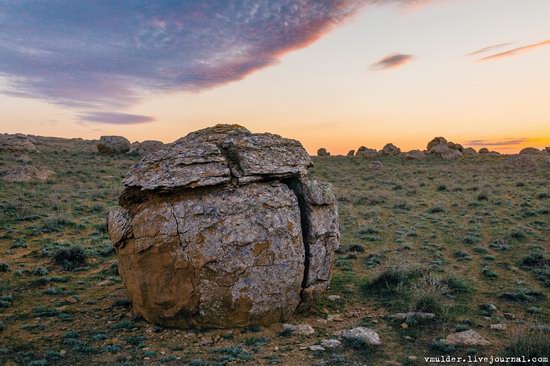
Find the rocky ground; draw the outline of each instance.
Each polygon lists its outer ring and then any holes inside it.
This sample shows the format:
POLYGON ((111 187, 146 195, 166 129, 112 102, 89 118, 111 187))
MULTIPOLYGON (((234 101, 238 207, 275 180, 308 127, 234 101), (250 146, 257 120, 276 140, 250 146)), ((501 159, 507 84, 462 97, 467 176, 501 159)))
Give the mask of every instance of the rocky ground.
POLYGON ((122 189, 121 179, 139 158, 138 154, 99 155, 93 141, 34 138, 35 150, 22 152, 0 151, 0 171, 13 171, 23 166, 50 172, 44 179, 33 175, 25 182, 0 179, 0 365, 76 365, 80 364, 153 365, 425 365, 424 357, 441 355, 550 356, 550 183, 550 173, 544 156, 535 156, 527 163, 506 163, 507 156, 468 155, 456 160, 444 160, 434 156, 408 161, 404 155, 378 157, 374 160, 360 157, 315 157, 312 177, 333 183, 338 197, 342 244, 337 254, 330 289, 310 312, 296 316, 288 322, 296 326, 272 326, 222 330, 177 330, 154 327, 134 315, 116 268, 115 256, 105 228, 105 214, 115 206, 122 189))

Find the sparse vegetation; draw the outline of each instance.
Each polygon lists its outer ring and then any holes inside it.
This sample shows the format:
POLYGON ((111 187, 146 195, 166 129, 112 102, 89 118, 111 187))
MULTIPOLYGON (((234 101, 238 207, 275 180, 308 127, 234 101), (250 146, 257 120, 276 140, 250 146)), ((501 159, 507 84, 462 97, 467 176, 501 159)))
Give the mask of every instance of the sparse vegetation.
MULTIPOLYGON (((451 332, 474 329, 491 342, 485 354, 549 354, 547 328, 550 317, 548 290, 550 283, 548 185, 547 171, 505 171, 500 169, 501 157, 468 157, 460 161, 447 162, 430 158, 420 161, 407 161, 401 157, 380 158, 386 169, 368 170, 369 159, 335 157, 316 160, 311 176, 332 182, 338 195, 342 244, 336 256, 331 288, 309 312, 294 316, 293 322, 311 323, 317 334, 309 338, 275 327, 251 327, 240 330, 196 329, 190 332, 159 328, 132 314, 105 227, 105 213, 116 204, 121 187, 120 180, 138 156, 98 156, 92 147, 71 142, 59 142, 31 155, 34 162, 57 171, 57 177, 47 182, 3 185, 0 194, 0 363, 63 365, 67 364, 168 365, 278 364, 329 365, 392 364, 420 365, 406 358, 411 355, 421 357, 438 353, 464 355, 468 350, 448 345, 443 339, 451 332), (314 352, 299 347, 313 344, 339 330, 365 325, 381 333, 384 343, 378 352, 358 342, 347 343, 338 349, 314 352), (424 321, 413 319, 394 321, 386 316, 409 311, 434 312, 437 318, 424 321), (527 325, 522 333, 495 331, 489 325, 508 321, 527 325)), ((0 156, 0 163, 13 164, 4 156, 0 156)))

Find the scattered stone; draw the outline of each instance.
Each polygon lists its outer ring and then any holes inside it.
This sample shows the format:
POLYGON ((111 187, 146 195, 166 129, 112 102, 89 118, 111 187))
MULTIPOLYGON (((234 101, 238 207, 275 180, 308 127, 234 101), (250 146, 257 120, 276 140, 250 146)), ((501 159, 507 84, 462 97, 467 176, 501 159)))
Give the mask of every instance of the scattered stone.
POLYGON ((446 343, 450 345, 459 346, 488 346, 491 344, 476 332, 472 330, 468 330, 466 331, 449 334, 445 339, 446 343))
POLYGON ((519 152, 520 155, 537 155, 541 153, 542 153, 542 151, 536 148, 532 147, 526 147, 519 152))
POLYGON ((480 149, 479 149, 478 153, 481 154, 488 154, 491 152, 486 148, 482 148, 480 149))
POLYGON ((33 142, 33 139, 25 135, 21 134, 0 134, 0 152, 6 151, 13 152, 33 152, 37 150, 33 142))
POLYGON ((121 154, 125 153, 129 151, 131 146, 130 142, 125 138, 121 136, 101 136, 99 141, 97 145, 98 152, 102 154, 121 154))
POLYGON ((322 346, 329 349, 333 349, 337 348, 341 346, 341 342, 339 340, 335 339, 324 339, 320 342, 322 346))
POLYGON ((387 143, 383 148, 380 154, 384 156, 394 156, 400 154, 401 150, 393 144, 391 143, 387 143))
POLYGON ((35 167, 31 165, 27 165, 23 166, 19 166, 14 168, 9 168, 0 172, 0 179, 7 181, 14 182, 46 181, 49 178, 56 174, 54 171, 48 169, 40 168, 35 167))
POLYGON ((355 150, 350 150, 347 154, 347 156, 353 156, 351 157, 355 156, 355 150))
POLYGON ((141 155, 143 155, 155 152, 164 148, 164 144, 160 141, 152 140, 145 140, 139 144, 139 146, 137 149, 137 153, 141 155))
POLYGON ((70 296, 72 297, 68 297, 64 299, 65 302, 71 304, 79 303, 78 302, 78 300, 74 297, 70 296))
POLYGON ((408 329, 409 327, 409 325, 408 324, 404 322, 405 323, 401 323, 400 326, 402 329, 408 329))
POLYGON ((411 355, 412 356, 408 356, 407 359, 410 361, 415 361, 417 360, 417 356, 411 355))
POLYGON ((336 314, 332 315, 328 315, 327 317, 327 321, 343 322, 344 320, 343 316, 340 314, 336 314))
POLYGON ((383 170, 385 168, 384 164, 380 161, 373 161, 369 164, 369 168, 373 170, 383 170))
POLYGON ((493 313, 497 311, 498 310, 496 306, 494 304, 488 303, 486 304, 481 304, 479 307, 481 310, 489 313, 493 313))
POLYGON ((309 350, 312 351, 317 352, 321 351, 325 351, 325 348, 321 345, 313 345, 309 347, 309 350))
POLYGON ((378 157, 378 153, 376 149, 372 149, 362 146, 361 147, 360 146, 355 154, 357 157, 369 158, 373 158, 378 157))
POLYGON ((342 331, 341 335, 344 339, 349 340, 359 340, 364 342, 364 344, 377 346, 382 344, 380 337, 376 332, 368 328, 364 327, 358 327, 351 329, 342 331))
POLYGON ((507 325, 503 323, 499 323, 501 324, 492 324, 490 325, 490 329, 495 330, 505 330, 507 329, 507 325))
POLYGON ((192 133, 161 150, 147 155, 131 169, 124 181, 125 188, 119 200, 122 207, 111 211, 108 216, 109 235, 116 249, 121 275, 136 313, 152 323, 172 327, 185 327, 205 326, 217 328, 265 325, 289 319, 300 304, 300 310, 310 307, 328 287, 335 251, 339 245, 337 202, 331 184, 308 179, 307 170, 312 160, 299 142, 268 133, 254 134, 242 127, 233 125, 219 125, 192 133))
POLYGON ((439 157, 445 160, 453 160, 458 159, 462 157, 461 149, 463 150, 462 146, 451 142, 447 142, 446 138, 440 137, 436 137, 429 142, 427 146, 428 153, 439 157))
POLYGON ((317 156, 330 156, 330 152, 329 152, 324 148, 319 148, 317 152, 317 156))
POLYGON ((475 149, 470 147, 466 148, 462 151, 463 155, 477 155, 477 153, 475 149))
POLYGON ((429 151, 434 147, 440 145, 444 145, 448 146, 448 144, 447 140, 443 137, 434 137, 427 145, 427 150, 429 151))
POLYGON ((315 333, 314 329, 311 325, 303 323, 305 324, 299 324, 295 325, 291 324, 283 324, 283 331, 287 331, 290 332, 295 335, 310 335, 315 333))
POLYGON ((326 298, 330 301, 338 301, 342 298, 338 295, 330 295, 326 298))
POLYGON ((426 156, 426 155, 423 151, 417 150, 411 150, 405 154, 405 158, 408 160, 420 160, 425 158, 426 156))
POLYGON ((415 319, 430 320, 435 318, 435 314, 431 313, 421 312, 408 312, 406 313, 397 313, 392 315, 391 318, 393 318, 399 320, 406 320, 415 319))
POLYGON ((464 150, 464 147, 460 144, 451 142, 449 141, 447 144, 448 147, 453 150, 457 150, 461 152, 465 151, 464 150))

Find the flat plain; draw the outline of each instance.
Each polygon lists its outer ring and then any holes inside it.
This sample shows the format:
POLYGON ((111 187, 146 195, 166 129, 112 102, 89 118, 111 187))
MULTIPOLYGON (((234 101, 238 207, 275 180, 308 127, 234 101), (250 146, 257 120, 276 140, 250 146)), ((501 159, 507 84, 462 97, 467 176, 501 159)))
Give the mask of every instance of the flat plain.
MULTIPOLYGON (((312 325, 316 333, 306 336, 282 330, 281 325, 220 330, 197 329, 189 330, 162 329, 135 317, 116 268, 116 257, 105 228, 105 214, 116 205, 123 176, 140 157, 129 155, 106 156, 97 154, 94 143, 80 140, 40 139, 39 152, 27 153, 34 166, 50 169, 57 173, 45 181, 17 183, 0 181, 0 365, 76 365, 80 364, 149 365, 425 365, 424 356, 550 356, 550 168, 542 167, 527 169, 505 165, 506 156, 467 156, 459 160, 448 161, 433 157, 410 161, 401 156, 377 158, 384 166, 356 157, 315 157, 311 176, 333 183, 338 198, 341 238, 329 291, 310 312, 295 315, 288 323, 312 325), (355 342, 344 342, 338 332, 358 326, 365 326, 379 333, 383 344, 375 347, 355 342), (443 341, 449 334, 472 329, 491 344, 484 347, 456 347, 443 341), (392 315, 405 312, 434 313, 435 319, 395 319, 392 315), (343 343, 334 349, 310 350, 324 339, 337 339, 343 343)), ((30 163, 3 152, 0 156, 0 168, 30 163)))

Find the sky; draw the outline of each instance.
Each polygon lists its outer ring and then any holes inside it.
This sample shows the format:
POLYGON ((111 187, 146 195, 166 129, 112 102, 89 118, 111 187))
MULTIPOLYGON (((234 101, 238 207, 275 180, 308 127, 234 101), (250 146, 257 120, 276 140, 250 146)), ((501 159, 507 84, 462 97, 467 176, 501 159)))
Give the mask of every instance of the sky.
POLYGON ((550 0, 256 0, 164 1, 0 0, 0 132, 94 139, 102 135, 122 135, 133 141, 152 139, 171 142, 192 131, 220 123, 237 123, 255 132, 270 132, 300 140, 311 154, 323 146, 336 155, 363 146, 380 149, 390 141, 404 150, 421 149, 436 135, 463 145, 513 153, 527 146, 542 148, 550 144, 550 0))

